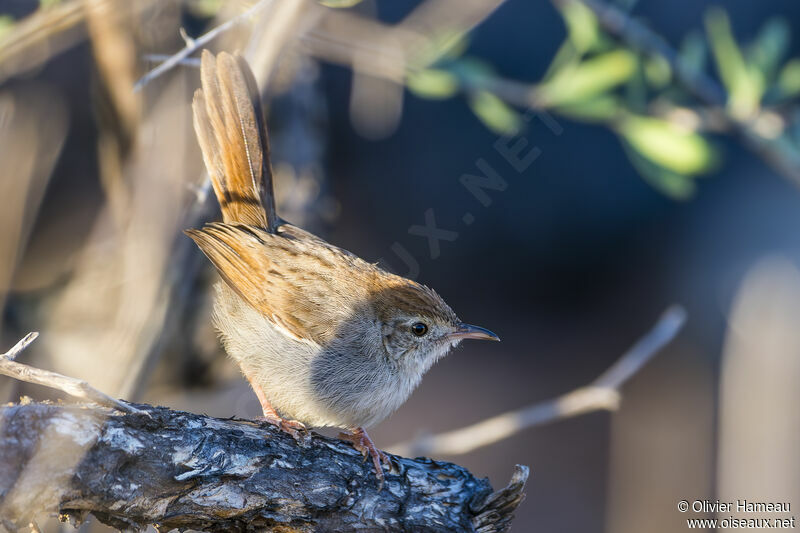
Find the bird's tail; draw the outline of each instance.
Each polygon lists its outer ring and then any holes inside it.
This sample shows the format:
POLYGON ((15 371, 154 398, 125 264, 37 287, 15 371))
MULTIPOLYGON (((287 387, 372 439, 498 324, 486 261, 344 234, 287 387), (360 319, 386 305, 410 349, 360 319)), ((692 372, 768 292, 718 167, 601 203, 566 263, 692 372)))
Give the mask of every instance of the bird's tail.
POLYGON ((194 126, 203 155, 225 222, 252 225, 274 232, 279 220, 275 208, 272 173, 269 157, 269 143, 257 85, 252 72, 244 59, 224 52, 215 57, 205 49, 202 54, 201 69, 202 88, 195 92, 193 102, 194 126))

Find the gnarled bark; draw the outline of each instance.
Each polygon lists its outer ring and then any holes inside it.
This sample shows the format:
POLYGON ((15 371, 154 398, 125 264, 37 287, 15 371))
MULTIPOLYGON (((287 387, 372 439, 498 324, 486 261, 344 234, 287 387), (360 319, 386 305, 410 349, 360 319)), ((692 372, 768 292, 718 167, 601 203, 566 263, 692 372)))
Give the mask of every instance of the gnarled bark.
POLYGON ((346 443, 314 434, 299 443, 273 427, 242 420, 227 420, 142 405, 139 412, 121 413, 102 407, 30 403, 0 407, 0 516, 6 526, 25 525, 33 513, 46 510, 80 521, 92 512, 101 522, 120 528, 142 528, 152 523, 160 530, 192 528, 209 531, 442 531, 505 532, 522 497, 529 469, 518 465, 509 486, 495 493, 486 479, 478 479, 458 465, 421 458, 413 459, 391 456, 393 465, 380 492, 371 465, 346 443))

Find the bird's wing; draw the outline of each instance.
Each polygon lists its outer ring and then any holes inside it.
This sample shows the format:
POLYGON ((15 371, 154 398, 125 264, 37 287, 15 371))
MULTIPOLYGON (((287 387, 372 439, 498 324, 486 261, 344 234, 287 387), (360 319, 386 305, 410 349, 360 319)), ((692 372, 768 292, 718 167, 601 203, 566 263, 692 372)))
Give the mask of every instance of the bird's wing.
POLYGON ((370 284, 368 278, 374 267, 345 251, 328 244, 316 237, 288 224, 280 226, 276 235, 259 228, 240 224, 212 223, 200 229, 186 231, 215 266, 224 281, 250 305, 292 336, 322 345, 330 341, 353 313, 353 304, 370 284), (343 271, 353 275, 342 276, 343 271), (355 279, 355 274, 365 279, 355 279))

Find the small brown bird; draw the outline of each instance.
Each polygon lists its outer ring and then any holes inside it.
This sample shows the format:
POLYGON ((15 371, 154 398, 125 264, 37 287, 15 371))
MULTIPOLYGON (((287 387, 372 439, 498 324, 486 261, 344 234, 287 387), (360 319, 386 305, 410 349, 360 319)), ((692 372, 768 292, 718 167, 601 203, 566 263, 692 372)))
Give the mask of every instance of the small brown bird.
POLYGON ((389 462, 367 436, 364 427, 379 423, 403 404, 431 365, 464 339, 500 340, 486 329, 462 323, 440 296, 428 287, 385 271, 280 219, 276 213, 267 134, 255 78, 244 60, 223 52, 216 57, 204 50, 201 69, 202 87, 194 95, 193 105, 195 130, 224 220, 187 232, 220 273, 223 282, 217 283, 214 320, 227 353, 237 361, 259 399, 265 419, 295 436, 306 427, 334 426, 352 431, 342 435, 365 455, 371 455, 379 481, 383 485, 382 462, 389 462))

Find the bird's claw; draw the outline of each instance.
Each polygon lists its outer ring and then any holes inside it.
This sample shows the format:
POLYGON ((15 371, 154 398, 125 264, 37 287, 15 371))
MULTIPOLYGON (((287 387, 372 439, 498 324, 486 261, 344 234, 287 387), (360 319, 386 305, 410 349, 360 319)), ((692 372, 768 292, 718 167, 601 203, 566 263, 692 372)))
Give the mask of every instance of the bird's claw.
POLYGON ((305 425, 298 421, 285 419, 278 417, 262 416, 257 418, 258 421, 265 422, 275 426, 285 433, 291 435, 296 441, 301 442, 307 436, 308 431, 305 425))
POLYGON ((379 486, 379 491, 383 488, 385 477, 383 471, 383 465, 390 469, 392 465, 389 458, 385 453, 378 449, 368 435, 362 428, 358 428, 351 433, 340 433, 338 438, 350 442, 354 448, 362 454, 364 463, 370 456, 374 467, 379 486))

